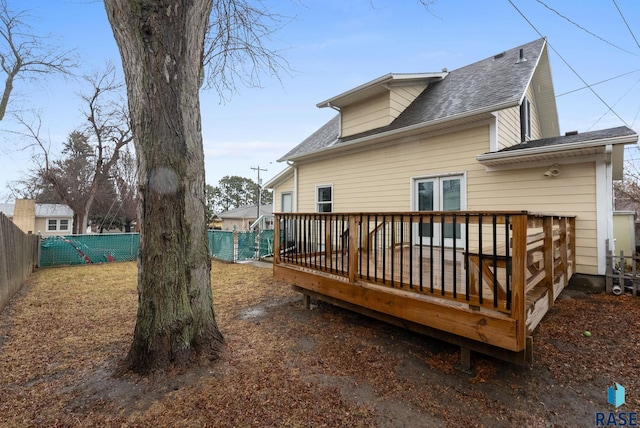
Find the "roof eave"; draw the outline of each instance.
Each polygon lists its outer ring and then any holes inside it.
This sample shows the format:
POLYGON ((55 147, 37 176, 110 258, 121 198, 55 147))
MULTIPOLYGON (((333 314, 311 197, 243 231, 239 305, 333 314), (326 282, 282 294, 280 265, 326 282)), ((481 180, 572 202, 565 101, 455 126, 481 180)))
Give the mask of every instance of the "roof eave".
MULTIPOLYGON (((262 188, 272 189, 278 185, 278 184, 292 176, 294 171, 293 170, 294 166, 289 165, 279 173, 264 184, 262 188)), ((277 161, 280 162, 280 160, 277 161)))
POLYGON ((393 137, 400 134, 422 129, 448 122, 466 118, 471 116, 489 113, 508 108, 513 107, 518 105, 517 100, 476 110, 457 115, 434 120, 375 134, 370 135, 345 142, 337 145, 334 143, 316 151, 279 159, 278 161, 299 161, 306 158, 315 157, 337 149, 344 149, 379 139, 393 137))
POLYGON ((339 107, 345 104, 343 101, 353 98, 358 98, 367 97, 369 93, 373 94, 379 92, 378 88, 385 88, 385 85, 397 82, 415 81, 419 81, 423 80, 427 81, 436 79, 439 80, 444 78, 449 73, 445 71, 441 72, 421 73, 399 74, 389 73, 385 75, 328 99, 315 105, 320 108, 329 107, 339 107))
POLYGON ((638 139, 638 134, 607 138, 596 140, 583 142, 579 142, 549 146, 535 147, 509 151, 487 153, 476 156, 476 160, 486 166, 491 166, 499 164, 523 162, 528 158, 534 157, 540 155, 567 152, 581 149, 599 147, 618 144, 630 144, 637 143, 638 139))

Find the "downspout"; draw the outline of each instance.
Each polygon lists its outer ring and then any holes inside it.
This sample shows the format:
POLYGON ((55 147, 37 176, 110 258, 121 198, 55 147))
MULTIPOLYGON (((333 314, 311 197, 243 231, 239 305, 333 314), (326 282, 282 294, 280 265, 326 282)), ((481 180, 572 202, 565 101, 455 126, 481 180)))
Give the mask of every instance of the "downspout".
POLYGON ((340 108, 330 103, 327 103, 326 106, 333 109, 339 113, 339 133, 337 139, 341 138, 342 134, 342 117, 340 108))
MULTIPOLYGON (((608 144, 605 148, 606 179, 607 181, 607 199, 608 203, 607 208, 607 236, 611 245, 611 249, 615 251, 615 244, 613 230, 613 205, 614 201, 613 190, 613 175, 612 152, 612 145, 608 144)), ((605 274, 606 272, 606 245, 603 258, 605 262, 605 274)))
POLYGON ((292 198, 292 212, 296 212, 298 211, 297 206, 298 208, 298 169, 296 164, 292 161, 287 161, 287 165, 293 167, 294 173, 294 182, 292 198))
POLYGON ((609 240, 610 250, 615 250, 615 244, 613 236, 613 198, 612 161, 612 145, 605 145, 604 160, 596 162, 596 212, 597 224, 596 228, 597 234, 597 265, 598 275, 606 275, 606 240, 609 240))

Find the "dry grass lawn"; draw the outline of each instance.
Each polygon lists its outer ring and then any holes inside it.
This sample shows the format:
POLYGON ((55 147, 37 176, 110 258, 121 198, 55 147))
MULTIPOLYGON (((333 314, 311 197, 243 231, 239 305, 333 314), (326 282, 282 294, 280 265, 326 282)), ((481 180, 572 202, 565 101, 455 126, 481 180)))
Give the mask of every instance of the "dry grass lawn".
POLYGON ((640 411, 640 298, 591 295, 562 296, 538 328, 534 337, 536 362, 532 368, 520 368, 486 357, 474 356, 474 373, 470 375, 458 370, 459 350, 450 345, 405 331, 320 302, 307 311, 301 305, 301 296, 272 278, 270 269, 213 262, 212 277, 216 317, 226 342, 223 358, 214 364, 187 372, 144 378, 128 375, 116 378, 112 375, 129 348, 134 326, 137 300, 135 263, 125 263, 41 269, 0 315, 0 426, 52 426, 317 427, 526 426, 593 426, 595 411, 613 411, 606 402, 606 388, 615 381, 627 387, 627 403, 620 411, 640 411), (581 333, 588 329, 594 334, 588 338, 581 333))

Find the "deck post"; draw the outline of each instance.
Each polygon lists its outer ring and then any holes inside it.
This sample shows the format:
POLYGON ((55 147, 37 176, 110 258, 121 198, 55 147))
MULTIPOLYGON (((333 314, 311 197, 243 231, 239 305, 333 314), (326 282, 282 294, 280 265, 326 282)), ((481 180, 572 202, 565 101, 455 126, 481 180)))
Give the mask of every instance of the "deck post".
POLYGON ((519 215, 515 215, 512 222, 513 232, 512 276, 512 300, 511 304, 512 318, 516 320, 516 346, 519 351, 525 349, 526 345, 525 339, 526 329, 525 306, 525 274, 527 255, 527 233, 528 215, 525 213, 519 215))
POLYGON ((545 216, 543 219, 544 243, 543 251, 545 278, 547 290, 548 306, 550 309, 554 303, 554 281, 555 277, 554 270, 554 260, 553 237, 553 217, 549 216, 545 216))
POLYGON ((274 250, 273 248, 274 253, 273 260, 274 265, 280 263, 280 220, 281 218, 279 214, 275 214, 274 219, 274 250))
POLYGON ((358 246, 359 241, 358 232, 358 224, 356 215, 349 215, 349 274, 349 283, 355 283, 357 277, 358 271, 359 260, 358 259, 358 246))
POLYGON ((460 366, 461 370, 467 373, 470 373, 472 369, 471 358, 471 350, 466 347, 462 346, 460 347, 461 355, 460 366))
POLYGON ((311 306, 311 297, 309 294, 303 293, 303 305, 305 309, 309 310, 311 306))

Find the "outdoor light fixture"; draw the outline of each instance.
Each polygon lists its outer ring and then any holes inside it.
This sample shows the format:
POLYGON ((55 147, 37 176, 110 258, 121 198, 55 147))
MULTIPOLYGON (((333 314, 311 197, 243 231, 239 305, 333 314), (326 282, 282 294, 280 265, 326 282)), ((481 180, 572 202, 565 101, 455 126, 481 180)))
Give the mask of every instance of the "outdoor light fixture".
POLYGON ((560 173, 560 165, 556 163, 557 164, 554 164, 543 174, 547 177, 555 177, 559 175, 560 173))

